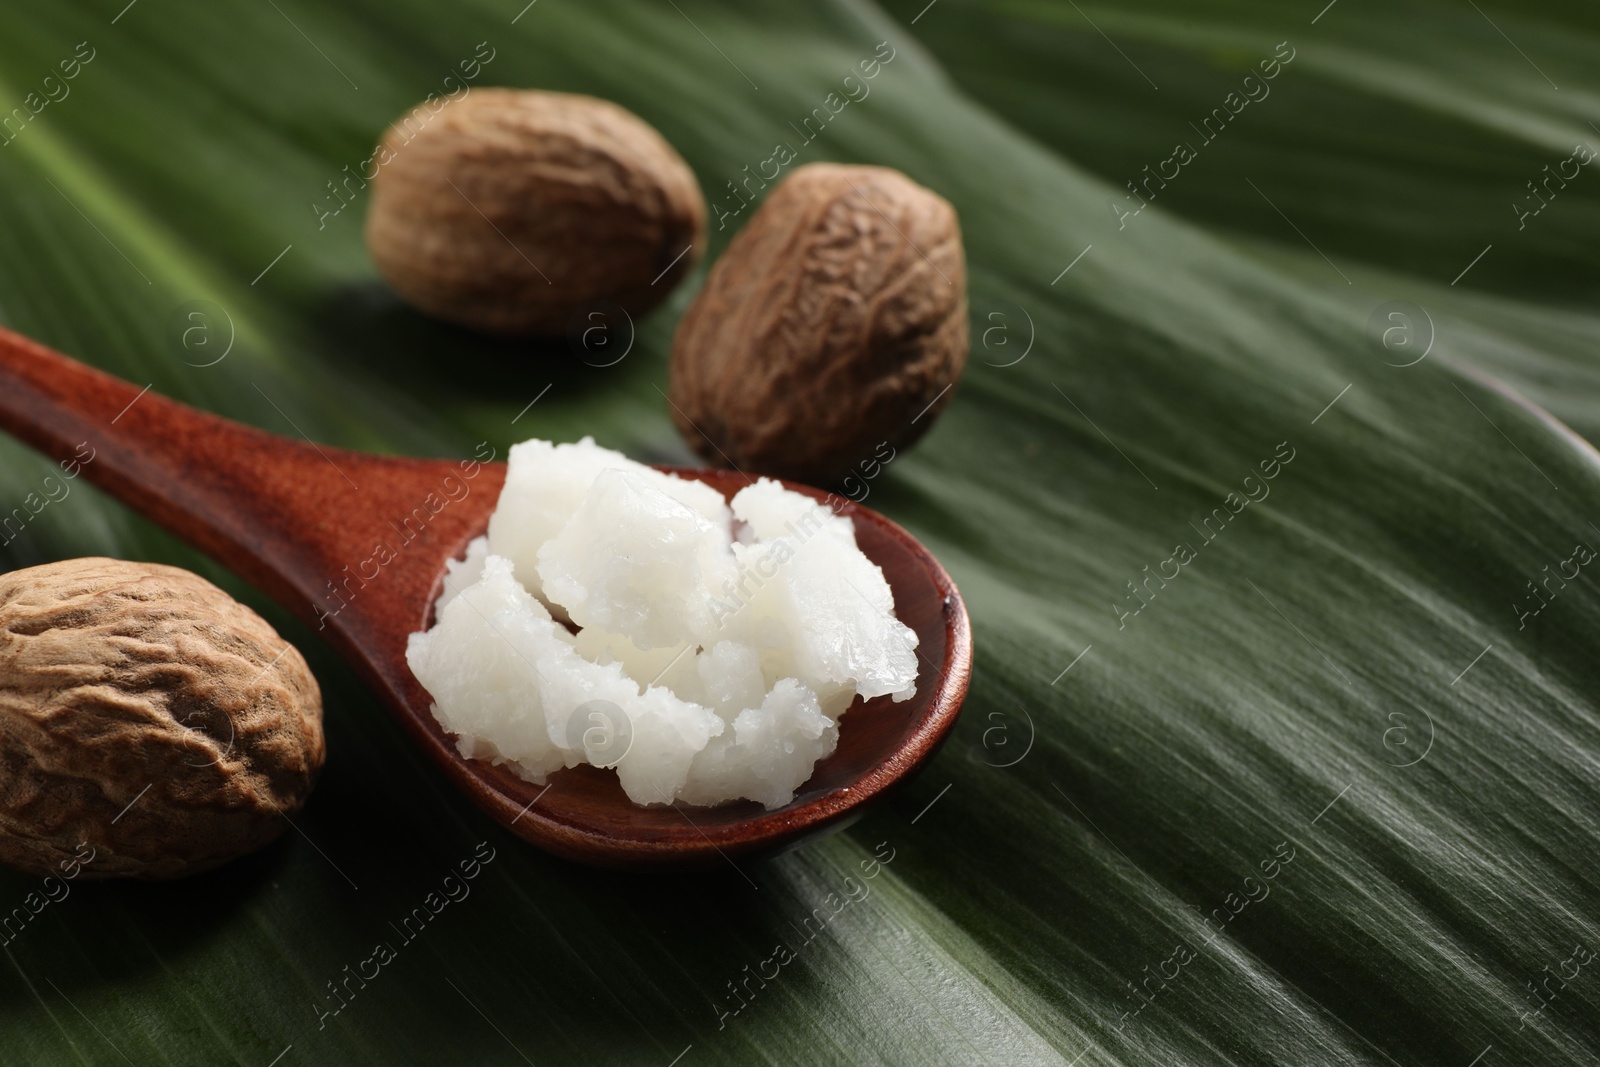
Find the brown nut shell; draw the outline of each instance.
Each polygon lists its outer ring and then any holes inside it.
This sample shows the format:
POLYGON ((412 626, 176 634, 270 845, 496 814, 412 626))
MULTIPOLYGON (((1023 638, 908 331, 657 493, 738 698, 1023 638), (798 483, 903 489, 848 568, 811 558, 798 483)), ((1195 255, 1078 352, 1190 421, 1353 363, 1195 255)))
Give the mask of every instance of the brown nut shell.
POLYGON ((822 485, 834 483, 859 463, 872 461, 882 441, 902 447, 924 434, 953 395, 949 390, 965 366, 969 345, 965 262, 957 217, 950 203, 891 168, 820 164, 799 167, 779 185, 722 254, 676 332, 670 366, 673 418, 692 447, 710 463, 822 485))
POLYGON ((200 576, 171 566, 86 557, 0 574, 0 862, 42 876, 173 878, 202 871, 263 846, 289 828, 286 816, 303 806, 324 760, 320 689, 300 654, 255 613, 200 576))
POLYGON ((584 95, 480 88, 433 111, 421 104, 389 128, 379 147, 365 236, 378 270, 404 299, 430 315, 487 332, 552 336, 565 333, 575 312, 592 301, 609 301, 636 315, 658 304, 698 261, 705 245, 706 208, 691 168, 655 129, 621 106, 584 95))

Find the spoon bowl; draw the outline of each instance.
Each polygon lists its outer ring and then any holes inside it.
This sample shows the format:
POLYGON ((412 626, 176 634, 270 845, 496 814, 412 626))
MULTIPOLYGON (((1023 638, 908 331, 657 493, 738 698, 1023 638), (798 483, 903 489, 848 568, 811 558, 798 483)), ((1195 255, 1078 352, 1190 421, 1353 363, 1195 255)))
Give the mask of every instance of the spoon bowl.
MULTIPOLYGON (((954 725, 972 670, 970 625, 959 592, 933 556, 898 525, 869 509, 790 482, 785 487, 833 505, 853 521, 859 548, 882 569, 894 595, 896 616, 919 635, 916 695, 906 701, 857 699, 841 722, 837 750, 819 763, 792 803, 771 812, 749 801, 706 807, 633 804, 612 772, 584 765, 555 772, 540 786, 485 761, 464 758, 431 713, 432 702, 404 662, 406 637, 429 624, 447 560, 461 556, 468 542, 485 531, 506 474, 486 444, 472 460, 424 460, 359 453, 269 433, 179 404, 0 328, 0 426, 55 460, 79 459, 84 477, 245 578, 313 628, 369 683, 416 741, 467 796, 502 826, 542 849, 583 863, 620 868, 711 866, 785 850, 841 827, 928 760, 954 725)), ((706 482, 729 498, 752 479, 733 471, 662 467, 673 474, 706 482)))

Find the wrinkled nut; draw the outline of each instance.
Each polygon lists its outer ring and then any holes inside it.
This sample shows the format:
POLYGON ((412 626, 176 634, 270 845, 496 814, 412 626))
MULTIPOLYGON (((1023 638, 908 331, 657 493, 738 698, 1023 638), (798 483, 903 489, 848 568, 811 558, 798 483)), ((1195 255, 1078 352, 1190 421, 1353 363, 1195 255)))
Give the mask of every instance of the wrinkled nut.
POLYGON ((76 858, 83 877, 173 878, 205 870, 262 846, 286 830, 286 817, 306 800, 324 758, 320 691, 303 658, 259 616, 195 573, 164 565, 86 557, 0 574, 0 862, 35 874, 60 876, 76 858))
POLYGON ((699 259, 705 240, 706 208, 690 167, 652 127, 617 104, 582 95, 484 88, 446 104, 434 115, 422 107, 393 124, 380 144, 365 237, 378 269, 401 296, 426 313, 476 329, 503 334, 560 335, 576 310, 590 301, 612 301, 636 315, 658 304, 699 259))
POLYGON ((897 448, 918 439, 936 419, 967 360, 969 342, 964 255, 955 211, 947 201, 891 168, 813 164, 799 168, 779 185, 722 254, 676 332, 670 363, 672 414, 685 439, 709 462, 824 485, 835 482, 887 440, 897 448))

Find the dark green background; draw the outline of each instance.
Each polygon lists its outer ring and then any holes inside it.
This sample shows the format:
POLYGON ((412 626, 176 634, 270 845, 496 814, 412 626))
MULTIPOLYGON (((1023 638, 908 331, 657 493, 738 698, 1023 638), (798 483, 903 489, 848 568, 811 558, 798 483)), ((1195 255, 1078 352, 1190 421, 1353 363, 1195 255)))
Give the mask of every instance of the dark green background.
MULTIPOLYGON (((244 422, 354 448, 464 457, 477 442, 592 435, 641 459, 688 461, 661 402, 670 334, 704 269, 640 326, 637 346, 614 368, 584 368, 569 350, 490 341, 422 320, 386 292, 363 249, 363 198, 319 229, 311 203, 483 40, 496 51, 477 83, 583 91, 618 100, 663 131, 716 199, 885 40, 896 58, 796 161, 853 160, 896 166, 956 204, 969 256, 975 358, 938 427, 872 482, 869 499, 935 550, 967 596, 978 646, 972 696, 948 747, 915 783, 846 833, 779 860, 701 877, 625 876, 577 868, 520 845, 465 803, 312 635, 228 575, 80 483, 2 551, 9 566, 95 552, 192 566, 262 608, 309 657, 326 691, 330 762, 296 834, 217 873, 172 885, 75 885, 9 945, 0 978, 0 1062, 266 1065, 308 1063, 699 1063, 1540 1064, 1600 1062, 1600 968, 1582 971, 1527 1025, 1537 985, 1580 946, 1600 951, 1599 589, 1589 569, 1520 630, 1515 600, 1582 541, 1599 550, 1598 397, 1600 169, 1591 164, 1521 231, 1511 205, 1582 140, 1600 148, 1600 21, 1591 2, 1097 2, 752 4, 537 1, 439 3, 252 0, 43 3, 0 3, 0 108, 10 111, 85 39, 96 58, 0 155, 0 322, 79 358, 244 422), (317 1027, 322 991, 485 840, 497 858, 344 1012, 317 1027), (1124 629, 1111 606, 1283 441, 1295 451, 1264 504, 1252 504, 1124 629), (1108 205, 1286 40, 1296 59, 1121 231, 1108 205), (753 969, 883 841, 894 861, 739 1014, 717 1022, 729 983, 753 969), (1424 362, 1396 369, 1367 340, 1373 309, 1399 299, 1425 307, 1438 335, 1424 362), (224 308, 237 336, 225 361, 199 369, 172 327, 191 300, 224 308), (1211 943, 1200 913, 1226 914, 1281 841, 1295 856, 1211 943), (1183 945, 1194 957, 1136 1016, 1133 989, 1183 945)), ((38 489, 48 461, 0 441, 0 510, 38 489)), ((0 911, 38 883, 0 875, 0 911)))

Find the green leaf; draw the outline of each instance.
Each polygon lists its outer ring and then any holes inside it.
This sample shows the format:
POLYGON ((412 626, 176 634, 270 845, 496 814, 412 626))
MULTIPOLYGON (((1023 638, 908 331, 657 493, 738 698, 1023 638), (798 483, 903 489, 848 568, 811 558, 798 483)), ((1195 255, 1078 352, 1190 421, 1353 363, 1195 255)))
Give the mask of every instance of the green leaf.
MULTIPOLYGON (((261 608, 309 657, 325 688, 331 758, 314 801, 280 842, 223 870, 173 885, 70 884, 70 894, 7 932, 0 1038, 8 1063, 661 1063, 1479 1064, 1600 1062, 1600 974, 1573 962, 1599 946, 1600 594, 1592 564, 1552 579, 1579 544, 1600 549, 1596 284, 1600 177, 1587 165, 1522 227, 1509 205, 1580 142, 1599 144, 1593 10, 1586 4, 1179 3, 832 2, 808 7, 498 0, 239 4, 98 0, 91 5, 12 5, 0 43, 0 108, 19 107, 86 40, 95 57, 0 149, 0 320, 33 338, 164 393, 268 429, 358 448, 435 455, 587 433, 644 459, 690 461, 661 403, 671 331, 703 272, 641 324, 635 348, 614 368, 585 367, 565 351, 484 339, 421 319, 386 291, 362 248, 363 190, 334 215, 331 187, 368 158, 378 133, 486 43, 495 53, 476 83, 576 90, 617 100, 660 128, 693 165, 713 205, 713 256, 748 215, 730 188, 787 141, 802 161, 855 160, 898 167, 957 205, 970 260, 974 360, 937 429, 872 482, 869 501, 927 542, 957 578, 974 617, 978 666, 962 725, 916 783, 842 834, 775 860, 696 876, 623 875, 576 868, 519 844, 461 799, 315 636, 237 580, 82 484, 7 537, 8 565, 98 552, 193 566, 261 608), (1296 57, 1135 217, 1125 183, 1155 167, 1284 40, 1296 57), (481 842, 494 853, 469 893, 406 938, 401 924, 481 842), (233 348, 212 367, 178 340, 194 301, 221 308, 233 348), (811 141, 801 124, 885 40, 895 56, 811 141), (1377 345, 1396 300, 1428 352, 1377 345), (382 940, 398 949, 374 979, 349 978, 382 940)), ((36 491, 50 464, 0 441, 0 515, 36 491)), ((39 885, 0 875, 0 921, 39 885)))

